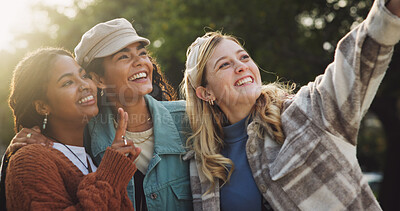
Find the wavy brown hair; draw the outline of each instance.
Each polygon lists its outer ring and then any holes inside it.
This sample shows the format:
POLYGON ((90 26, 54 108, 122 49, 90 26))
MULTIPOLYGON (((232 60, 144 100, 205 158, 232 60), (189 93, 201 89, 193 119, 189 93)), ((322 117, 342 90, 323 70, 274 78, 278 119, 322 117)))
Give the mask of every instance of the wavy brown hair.
POLYGON ((23 128, 30 128, 36 126, 41 126, 44 116, 37 113, 34 104, 35 101, 40 100, 47 102, 46 92, 47 92, 48 81, 51 74, 50 74, 56 61, 58 56, 63 55, 73 57, 72 53, 60 48, 42 48, 28 54, 19 62, 14 70, 10 89, 11 89, 10 95, 8 101, 9 105, 13 112, 14 120, 15 132, 19 132, 23 128))
MULTIPOLYGON (((214 188, 217 180, 221 180, 225 184, 229 179, 234 169, 234 166, 231 160, 223 156, 220 152, 224 145, 224 140, 223 127, 227 122, 226 117, 220 108, 216 105, 211 105, 207 102, 200 99, 196 96, 195 83, 205 87, 207 85, 206 74, 206 64, 217 46, 224 39, 228 39, 233 41, 242 46, 238 40, 232 36, 228 35, 224 35, 219 32, 208 32, 202 38, 208 39, 197 48, 198 43, 195 42, 188 48, 187 57, 192 50, 198 49, 197 63, 194 76, 189 74, 186 69, 184 78, 181 84, 181 94, 186 97, 186 109, 193 133, 187 141, 187 146, 195 151, 196 157, 200 162, 202 172, 210 182, 211 186, 207 192, 214 188)), ((264 124, 257 127, 260 129, 259 136, 263 136, 267 133, 278 143, 283 144, 285 137, 282 129, 281 120, 281 113, 284 101, 291 91, 287 86, 276 83, 272 83, 261 87, 261 94, 257 100, 251 111, 251 115, 254 119, 255 116, 260 117, 264 124)))

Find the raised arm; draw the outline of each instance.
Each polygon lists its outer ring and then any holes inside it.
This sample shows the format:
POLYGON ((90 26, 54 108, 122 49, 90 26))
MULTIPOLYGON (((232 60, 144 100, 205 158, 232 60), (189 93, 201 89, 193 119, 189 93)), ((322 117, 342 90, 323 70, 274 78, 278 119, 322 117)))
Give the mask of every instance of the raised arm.
POLYGON ((400 40, 400 18, 393 14, 399 14, 399 0, 392 0, 386 4, 384 0, 376 0, 366 20, 344 37, 338 44, 335 54, 334 62, 329 65, 323 75, 317 77, 315 81, 302 88, 295 97, 291 105, 299 109, 318 127, 355 145, 360 124, 361 119, 368 109, 384 76, 391 59, 394 45, 400 40))

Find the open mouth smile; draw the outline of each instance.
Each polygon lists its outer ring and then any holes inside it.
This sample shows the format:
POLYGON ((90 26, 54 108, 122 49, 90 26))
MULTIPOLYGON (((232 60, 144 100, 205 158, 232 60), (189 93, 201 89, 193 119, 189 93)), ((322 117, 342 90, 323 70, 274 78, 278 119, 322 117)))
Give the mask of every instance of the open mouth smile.
POLYGON ((247 76, 245 77, 240 79, 236 81, 234 85, 237 86, 242 86, 248 84, 250 84, 254 82, 254 80, 251 76, 247 76))
POLYGON ((128 81, 135 81, 135 80, 147 78, 148 74, 145 72, 140 72, 138 73, 137 73, 128 78, 128 81))
POLYGON ((85 105, 90 105, 95 103, 95 99, 93 95, 89 95, 87 96, 86 96, 82 98, 79 100, 78 99, 78 104, 85 105))

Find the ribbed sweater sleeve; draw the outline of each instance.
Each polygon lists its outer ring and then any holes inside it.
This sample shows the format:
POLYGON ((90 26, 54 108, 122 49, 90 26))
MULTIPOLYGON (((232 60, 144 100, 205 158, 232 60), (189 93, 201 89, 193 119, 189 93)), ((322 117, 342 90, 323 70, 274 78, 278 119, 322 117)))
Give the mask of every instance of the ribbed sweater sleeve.
POLYGON ((136 170, 136 167, 131 160, 124 155, 110 148, 107 148, 105 155, 97 171, 84 176, 62 153, 54 149, 44 147, 37 145, 30 145, 21 149, 12 157, 7 172, 6 185, 7 207, 10 210, 133 210, 133 206, 127 195, 126 186, 136 170))

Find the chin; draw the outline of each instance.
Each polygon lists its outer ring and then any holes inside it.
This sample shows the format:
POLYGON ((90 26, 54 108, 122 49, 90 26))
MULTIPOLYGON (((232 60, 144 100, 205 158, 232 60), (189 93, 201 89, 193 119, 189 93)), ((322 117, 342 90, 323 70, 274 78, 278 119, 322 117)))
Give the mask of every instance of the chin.
MULTIPOLYGON (((150 85, 148 85, 141 87, 140 91, 139 89, 139 94, 142 95, 150 94, 153 90, 153 87, 151 83, 150 85)), ((161 91, 160 89, 159 91, 161 91)))

